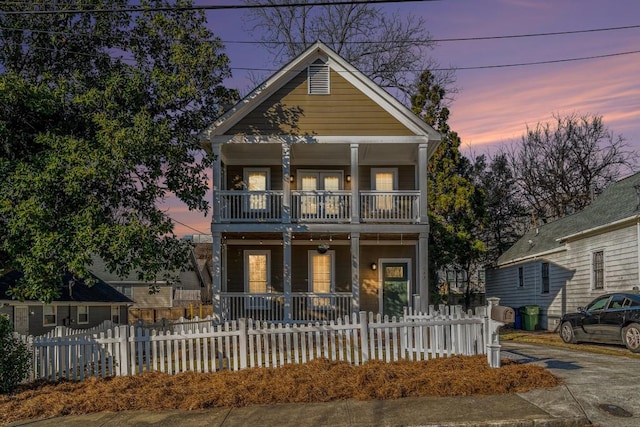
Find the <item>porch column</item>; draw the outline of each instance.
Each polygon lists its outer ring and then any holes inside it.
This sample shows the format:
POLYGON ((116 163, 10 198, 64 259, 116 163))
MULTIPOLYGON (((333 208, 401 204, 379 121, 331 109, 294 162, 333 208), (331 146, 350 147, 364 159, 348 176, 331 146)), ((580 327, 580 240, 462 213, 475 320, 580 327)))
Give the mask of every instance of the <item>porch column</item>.
POLYGON ((352 300, 351 307, 352 313, 356 313, 360 311, 359 290, 359 259, 360 255, 359 253, 360 243, 359 245, 360 237, 360 233, 356 232, 351 232, 351 244, 350 248, 351 258, 352 296, 352 300))
POLYGON ((290 173, 290 165, 291 145, 287 140, 282 143, 282 186, 283 190, 282 207, 282 223, 287 224, 291 222, 291 196, 290 173))
POLYGON ((291 269, 292 247, 291 243, 292 241, 292 233, 290 228, 288 228, 282 233, 283 243, 283 282, 284 304, 284 321, 289 323, 292 319, 291 302, 291 290, 292 284, 291 282, 292 278, 291 269))
POLYGON ((351 156, 351 200, 351 223, 359 223, 360 217, 359 181, 358 179, 359 159, 359 144, 350 144, 351 156))
POLYGON ((428 275, 428 232, 419 232, 418 255, 418 285, 420 300, 420 306, 416 308, 425 313, 428 308, 429 302, 428 275))
POLYGON ((427 207, 428 203, 427 174, 428 159, 427 154, 427 144, 419 144, 418 149, 418 177, 419 199, 419 223, 428 223, 428 214, 427 207))
POLYGON ((220 296, 222 285, 222 243, 221 232, 212 230, 212 262, 212 292, 213 316, 220 321, 225 320, 222 311, 221 296, 220 296))
POLYGON ((221 198, 219 192, 222 188, 221 147, 217 142, 212 144, 213 161, 212 180, 213 202, 213 209, 212 211, 213 215, 212 222, 217 224, 221 223, 221 198))

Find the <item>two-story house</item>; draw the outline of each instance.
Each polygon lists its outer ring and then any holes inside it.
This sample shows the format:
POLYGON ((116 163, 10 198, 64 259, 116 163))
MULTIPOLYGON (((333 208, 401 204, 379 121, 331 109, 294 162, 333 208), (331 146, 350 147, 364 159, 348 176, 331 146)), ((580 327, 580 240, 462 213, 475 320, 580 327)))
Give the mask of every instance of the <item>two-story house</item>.
POLYGON ((288 322, 331 319, 361 310, 398 316, 406 305, 424 309, 428 303, 427 264, 429 226, 427 216, 427 162, 441 140, 440 134, 380 87, 322 43, 318 42, 289 63, 222 116, 203 133, 203 144, 213 155, 213 255, 212 290, 215 313, 224 320, 241 317, 288 322))

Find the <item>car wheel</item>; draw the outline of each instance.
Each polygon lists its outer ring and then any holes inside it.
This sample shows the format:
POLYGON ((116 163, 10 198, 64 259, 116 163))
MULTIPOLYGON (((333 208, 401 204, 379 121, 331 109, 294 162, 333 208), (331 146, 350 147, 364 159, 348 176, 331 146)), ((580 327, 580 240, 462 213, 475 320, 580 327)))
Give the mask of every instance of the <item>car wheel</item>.
POLYGON ((571 323, 567 321, 567 322, 562 323, 560 333, 560 335, 562 339, 565 343, 577 343, 573 329, 573 327, 571 323))
POLYGON ((623 341, 627 348, 631 351, 635 353, 640 353, 640 325, 636 323, 632 323, 623 329, 623 341))

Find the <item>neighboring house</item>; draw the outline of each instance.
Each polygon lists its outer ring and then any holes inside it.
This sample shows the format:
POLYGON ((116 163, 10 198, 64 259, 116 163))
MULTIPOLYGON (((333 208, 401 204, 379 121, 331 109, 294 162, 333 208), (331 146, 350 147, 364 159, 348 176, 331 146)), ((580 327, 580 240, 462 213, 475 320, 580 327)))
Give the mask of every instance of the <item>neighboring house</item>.
POLYGON ((575 311, 578 306, 584 306, 595 297, 606 292, 637 290, 639 285, 640 245, 640 174, 635 174, 610 186, 584 210, 531 230, 527 233, 499 258, 496 269, 486 271, 486 296, 501 297, 500 304, 515 307, 535 305, 540 306, 540 327, 554 331, 562 314, 575 311))
POLYGON ((403 105, 322 43, 316 43, 275 74, 225 114, 202 134, 203 144, 214 156, 213 174, 212 277, 214 312, 224 319, 242 317, 289 321, 327 319, 361 310, 400 316, 404 307, 415 303, 424 309, 428 303, 427 260, 429 226, 427 216, 427 162, 441 140, 441 135, 403 105))
MULTIPOLYGON (((133 302, 128 298, 115 290, 99 278, 93 286, 86 286, 83 281, 78 281, 72 286, 63 286, 60 290, 60 296, 49 304, 28 300, 23 302, 13 299, 7 295, 7 291, 22 277, 22 273, 15 271, 10 271, 0 277, 0 314, 8 315, 17 332, 26 335, 43 335, 58 326, 66 326, 76 329, 84 329, 96 326, 107 320, 120 324, 128 324, 128 307, 133 302)), ((63 277, 64 283, 69 283, 72 279, 70 274, 63 277)))
POLYGON ((207 275, 202 253, 210 254, 210 244, 194 244, 189 256, 189 270, 175 273, 176 281, 161 280, 153 282, 141 281, 136 271, 125 277, 120 277, 114 272, 110 272, 103 261, 95 257, 91 269, 92 273, 132 300, 134 309, 164 309, 176 307, 184 307, 193 304, 199 305, 210 301, 210 297, 207 291, 210 287, 211 280, 210 275, 207 275), (155 292, 150 292, 151 287, 155 287, 155 292))
POLYGON ((485 269, 484 268, 474 268, 468 281, 467 280, 467 270, 456 268, 446 268, 438 272, 438 289, 443 301, 450 305, 460 305, 464 306, 468 304, 470 308, 485 305, 485 269), (469 284, 469 301, 466 301, 467 283, 469 284))

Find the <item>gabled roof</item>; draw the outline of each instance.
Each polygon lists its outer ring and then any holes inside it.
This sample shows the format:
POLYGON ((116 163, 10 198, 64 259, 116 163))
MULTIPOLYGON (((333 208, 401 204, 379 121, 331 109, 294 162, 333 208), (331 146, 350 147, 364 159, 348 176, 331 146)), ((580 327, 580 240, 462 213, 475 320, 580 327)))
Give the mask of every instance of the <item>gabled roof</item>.
MULTIPOLYGON (((72 287, 71 294, 68 287, 64 286, 60 288, 60 296, 52 302, 79 303, 133 303, 133 301, 100 279, 96 278, 97 282, 91 287, 85 285, 83 281, 79 281, 72 287)), ((13 300, 7 293, 9 288, 15 286, 17 281, 24 275, 20 272, 14 270, 5 274, 0 277, 0 300, 13 300)), ((63 276, 63 282, 67 282, 73 277, 68 273, 63 276)))
POLYGON ((239 102, 202 133, 208 140, 214 136, 222 135, 266 100, 279 89, 307 68, 310 64, 319 59, 326 59, 331 69, 340 72, 341 76, 371 99, 416 135, 427 136, 429 141, 441 141, 441 135, 405 106, 370 79, 346 61, 322 42, 317 42, 286 65, 239 102))
POLYGON ((640 219, 640 173, 636 173, 611 185, 588 206, 584 210, 530 230, 498 259, 498 266, 527 259, 536 256, 540 256, 550 252, 564 250, 564 243, 569 240, 578 239, 584 236, 605 231, 611 227, 640 219))

